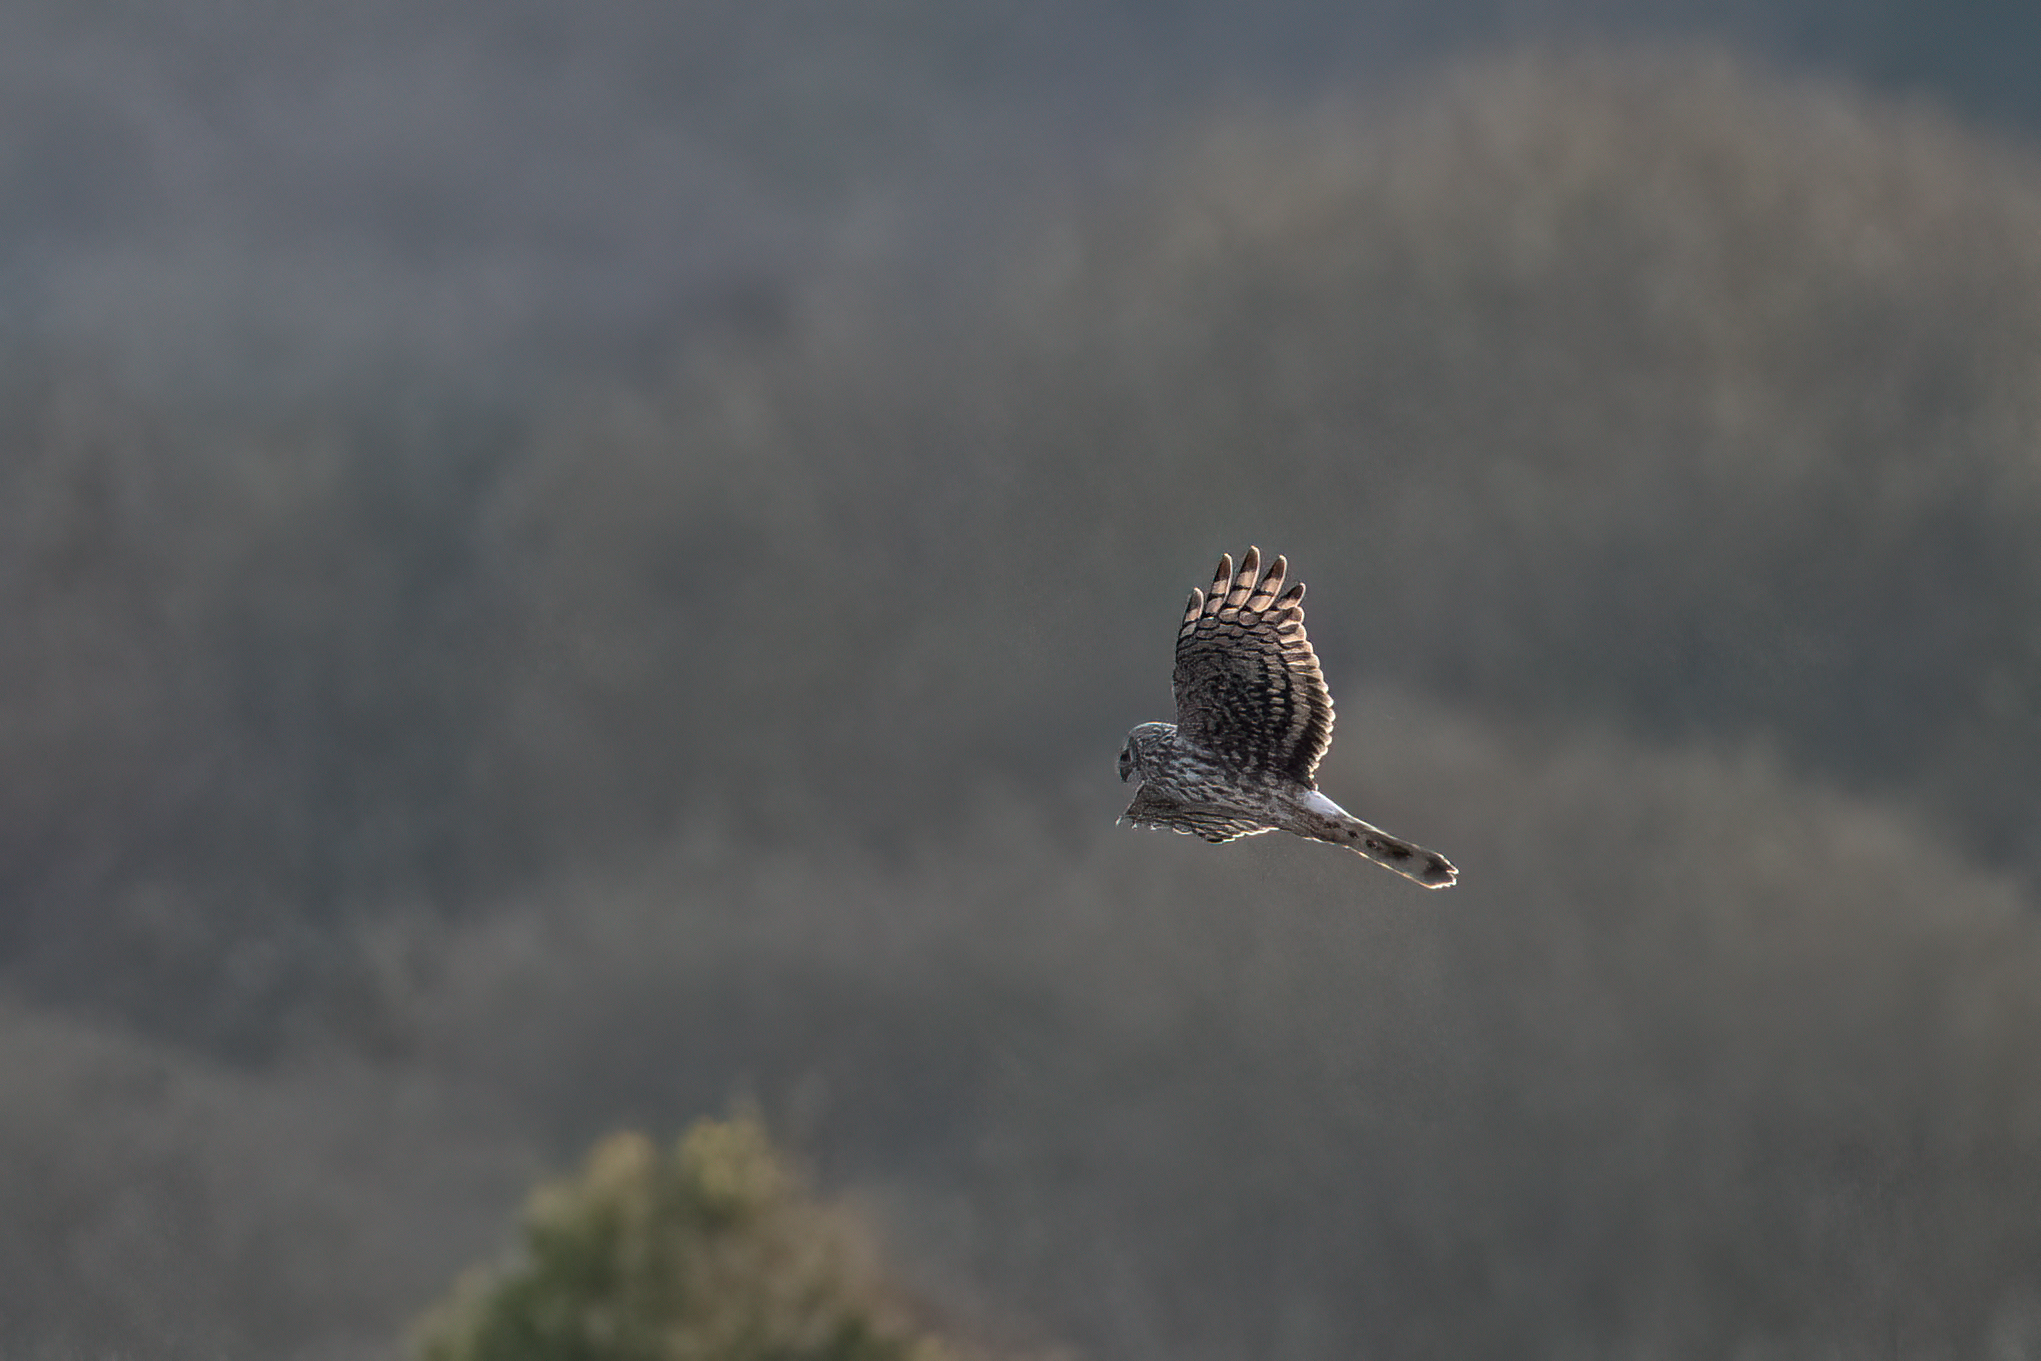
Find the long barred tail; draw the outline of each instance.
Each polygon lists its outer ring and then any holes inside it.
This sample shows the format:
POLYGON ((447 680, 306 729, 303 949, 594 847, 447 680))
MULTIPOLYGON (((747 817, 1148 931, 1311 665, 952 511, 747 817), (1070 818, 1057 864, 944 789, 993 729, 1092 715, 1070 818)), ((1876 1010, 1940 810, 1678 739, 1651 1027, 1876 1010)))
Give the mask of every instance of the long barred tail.
POLYGON ((1453 886, 1457 879, 1457 869, 1442 855, 1392 836, 1359 819, 1346 815, 1343 820, 1319 838, 1349 848, 1377 863, 1429 889, 1441 889, 1453 886))
POLYGON ((1457 869, 1442 855, 1399 839, 1350 814, 1314 790, 1293 805, 1295 821, 1290 830, 1349 849, 1431 890, 1451 887, 1457 880, 1457 869))

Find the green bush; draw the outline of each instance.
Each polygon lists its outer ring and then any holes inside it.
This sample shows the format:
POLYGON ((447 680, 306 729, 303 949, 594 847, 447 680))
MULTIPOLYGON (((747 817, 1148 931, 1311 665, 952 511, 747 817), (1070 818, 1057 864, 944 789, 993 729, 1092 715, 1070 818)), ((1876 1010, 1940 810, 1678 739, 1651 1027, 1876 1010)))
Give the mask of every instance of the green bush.
POLYGON ((422 1361, 944 1361, 956 1354, 916 1328, 846 1215, 809 1198, 757 1118, 742 1114, 731 1119, 698 1121, 665 1155, 640 1133, 617 1133, 597 1144, 580 1176, 539 1189, 525 1211, 523 1260, 507 1270, 472 1272, 422 1325, 416 1351, 422 1361))

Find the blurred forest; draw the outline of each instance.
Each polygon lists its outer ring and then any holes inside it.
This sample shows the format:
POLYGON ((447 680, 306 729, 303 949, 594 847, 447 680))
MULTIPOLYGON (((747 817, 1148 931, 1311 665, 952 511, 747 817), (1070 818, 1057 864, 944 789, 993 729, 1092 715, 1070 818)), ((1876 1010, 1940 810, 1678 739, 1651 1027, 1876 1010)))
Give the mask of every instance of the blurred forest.
MULTIPOLYGON (((1469 58, 1310 99, 1239 98, 1028 192, 928 220, 787 168, 853 226, 827 246, 728 224, 760 262, 668 279, 669 323, 599 344, 571 326, 488 379, 407 362, 502 321, 528 239, 606 257, 572 220, 506 225, 503 253, 420 255, 417 333, 326 375, 68 339, 146 274, 92 232, 126 207, 83 197, 31 276, 71 280, 7 345, 0 381, 0 838, 0 1355, 26 1360, 386 1356, 463 1268, 496 1252, 528 1187, 619 1127, 670 1134, 741 1096, 871 1223, 922 1293, 987 1345, 1101 1358, 2041 1356, 2041 461, 2041 167, 2028 143, 1937 110, 1704 49, 1624 47, 1469 58), (1356 812, 1452 855, 1464 877, 1442 901, 1329 849, 1271 837, 1224 848, 1121 830, 1113 756, 1132 723, 1168 716, 1168 648, 1184 592, 1247 543, 1290 556, 1342 718, 1321 783, 1356 812)), ((236 274, 202 194, 161 231, 200 276, 236 274)), ((62 149, 14 131, 0 176, 62 188, 62 149)), ((666 243, 659 210, 629 221, 627 261, 666 243)), ((307 232, 304 248, 346 278, 349 244, 307 232)), ((648 171, 687 150, 652 139, 618 154, 648 171)), ((793 154, 783 128, 754 127, 756 157, 793 154)), ((295 277, 260 250, 251 295, 295 277)))

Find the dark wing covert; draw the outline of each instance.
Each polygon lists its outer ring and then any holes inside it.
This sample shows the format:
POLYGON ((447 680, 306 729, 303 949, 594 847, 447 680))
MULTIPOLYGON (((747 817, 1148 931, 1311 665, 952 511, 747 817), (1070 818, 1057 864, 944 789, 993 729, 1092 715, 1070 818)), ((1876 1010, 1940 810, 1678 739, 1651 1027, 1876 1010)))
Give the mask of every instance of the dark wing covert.
POLYGON ((1199 836, 1209 842, 1222 843, 1244 836, 1257 835, 1277 830, 1266 822, 1240 811, 1214 805, 1183 802, 1157 792, 1154 785, 1143 783, 1121 819, 1139 827, 1162 828, 1199 836))

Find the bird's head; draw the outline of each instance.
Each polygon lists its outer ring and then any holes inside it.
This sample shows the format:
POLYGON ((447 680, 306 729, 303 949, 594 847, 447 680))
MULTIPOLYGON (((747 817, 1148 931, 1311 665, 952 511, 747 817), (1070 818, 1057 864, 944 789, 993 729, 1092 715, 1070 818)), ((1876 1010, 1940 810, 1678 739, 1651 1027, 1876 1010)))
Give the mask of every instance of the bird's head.
POLYGON ((1125 782, 1136 777, 1147 778, 1149 767, 1149 755, 1174 735, 1176 725, 1157 722, 1139 724, 1131 730, 1119 756, 1120 778, 1125 782))

